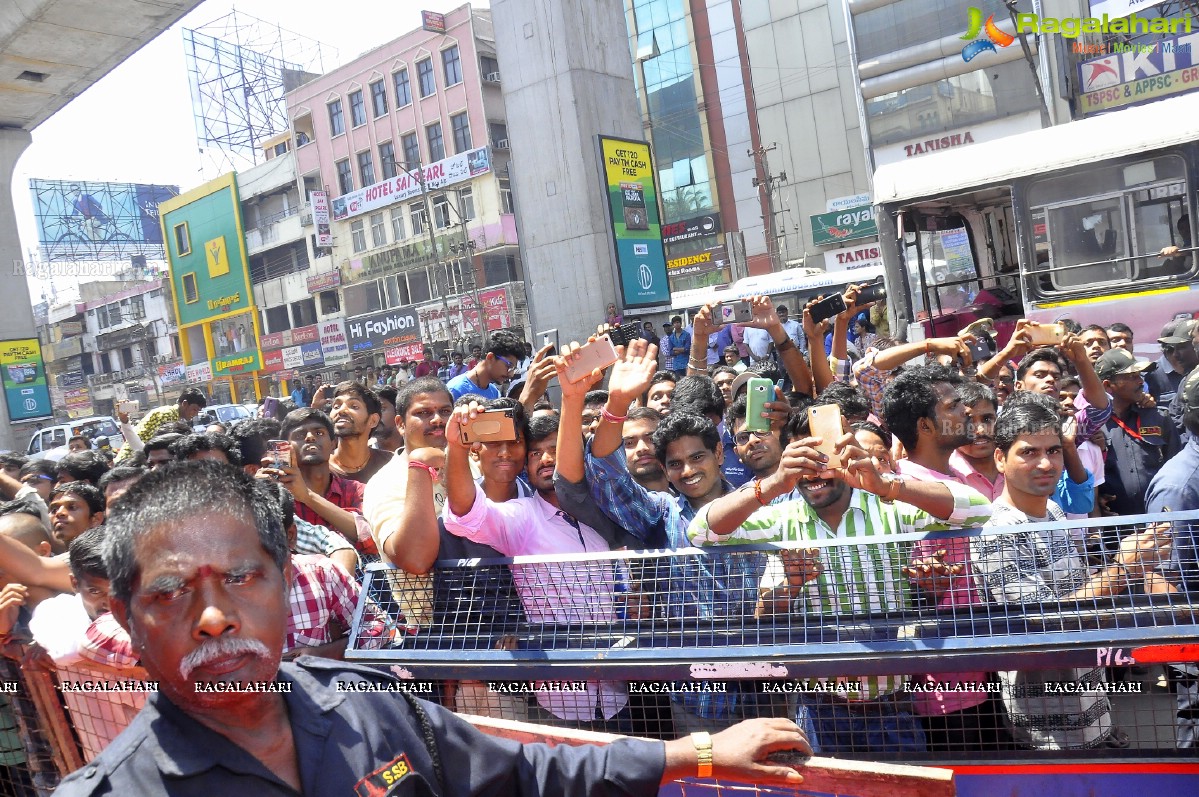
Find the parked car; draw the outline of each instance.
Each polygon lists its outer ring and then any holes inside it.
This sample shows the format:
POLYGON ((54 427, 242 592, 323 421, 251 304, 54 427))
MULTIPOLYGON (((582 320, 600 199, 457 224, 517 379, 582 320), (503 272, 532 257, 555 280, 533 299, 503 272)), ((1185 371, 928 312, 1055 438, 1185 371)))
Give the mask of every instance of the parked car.
POLYGON ((242 419, 254 417, 253 412, 244 404, 219 404, 208 406, 192 420, 192 427, 201 431, 208 425, 217 422, 227 425, 242 419))
POLYGON ((46 427, 34 433, 27 447, 26 454, 32 458, 58 461, 68 453, 68 440, 79 433, 89 438, 94 449, 97 439, 104 437, 113 451, 117 450, 124 442, 124 438, 115 419, 110 416, 94 416, 46 427))

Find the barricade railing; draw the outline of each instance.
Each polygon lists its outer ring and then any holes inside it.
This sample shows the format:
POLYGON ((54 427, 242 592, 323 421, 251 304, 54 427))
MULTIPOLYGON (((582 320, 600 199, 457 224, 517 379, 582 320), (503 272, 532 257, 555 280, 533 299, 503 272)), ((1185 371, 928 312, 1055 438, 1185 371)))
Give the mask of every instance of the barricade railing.
POLYGON ((838 753, 887 760, 923 750, 988 757, 1003 750, 1072 747, 1135 750, 1135 755, 1182 755, 1176 743, 1188 733, 1175 719, 1175 694, 1194 681, 1187 664, 1199 658, 1199 620, 1192 580, 1198 512, 1026 525, 1010 528, 774 544, 439 562, 430 576, 416 576, 381 565, 369 567, 346 659, 389 667, 404 678, 457 680, 462 711, 661 737, 756 716, 839 718, 833 725, 885 726, 896 713, 908 715, 902 724, 929 743, 872 744, 856 739, 831 745, 838 753), (1159 566, 1122 568, 1109 564, 1121 538, 1146 531, 1174 537, 1173 556, 1159 566), (950 568, 938 584, 916 577, 920 569, 939 558, 950 568), (952 745, 954 722, 971 723, 973 742, 952 745), (1060 716, 1045 718, 1053 699, 1061 704, 1060 716), (1045 730, 1056 723, 1079 733, 1045 730))

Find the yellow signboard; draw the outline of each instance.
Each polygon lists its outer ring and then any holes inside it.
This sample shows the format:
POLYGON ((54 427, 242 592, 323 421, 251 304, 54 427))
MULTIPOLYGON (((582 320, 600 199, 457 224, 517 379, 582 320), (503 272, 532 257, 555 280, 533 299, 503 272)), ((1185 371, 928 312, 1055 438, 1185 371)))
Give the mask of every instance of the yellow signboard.
POLYGON ((205 249, 209 276, 214 278, 229 273, 230 269, 224 235, 205 242, 205 249))

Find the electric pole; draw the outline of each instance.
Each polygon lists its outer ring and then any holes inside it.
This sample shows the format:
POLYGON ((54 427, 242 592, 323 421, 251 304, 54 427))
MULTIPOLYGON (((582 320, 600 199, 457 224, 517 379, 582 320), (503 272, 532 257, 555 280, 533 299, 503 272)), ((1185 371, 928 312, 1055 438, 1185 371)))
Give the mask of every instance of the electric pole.
POLYGON ((770 146, 747 150, 747 155, 754 158, 757 176, 753 178, 752 185, 765 193, 766 212, 763 216, 765 239, 772 272, 782 270, 782 264, 778 239, 776 232, 776 213, 774 205, 774 192, 776 187, 787 179, 786 171, 775 175, 771 174, 768 162, 768 152, 777 149, 777 143, 772 143, 770 146))

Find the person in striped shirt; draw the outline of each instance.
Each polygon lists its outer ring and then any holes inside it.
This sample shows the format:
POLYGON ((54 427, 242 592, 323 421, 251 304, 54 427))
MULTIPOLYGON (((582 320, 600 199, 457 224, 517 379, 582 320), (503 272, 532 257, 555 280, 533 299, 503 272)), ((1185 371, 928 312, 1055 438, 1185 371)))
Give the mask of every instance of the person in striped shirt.
MULTIPOLYGON (((860 448, 850 433, 835 442, 841 465, 831 469, 828 458, 815 448, 823 441, 807 436, 807 426, 797 423, 797 438, 785 448, 779 470, 748 488, 722 497, 698 511, 687 533, 695 545, 848 540, 980 525, 990 517, 990 503, 978 491, 954 482, 920 482, 880 471, 879 463, 860 448), (797 488, 805 500, 767 506, 775 498, 797 488)), ((768 573, 762 584, 779 608, 828 615, 877 613, 907 608, 911 592, 906 573, 910 559, 905 545, 872 542, 860 545, 829 546, 798 551, 784 558, 784 573, 768 573)), ((837 679, 836 693, 818 692, 801 694, 800 698, 816 726, 815 748, 826 754, 923 752, 926 743, 923 728, 902 700, 904 676, 888 676, 865 679, 837 679)))

